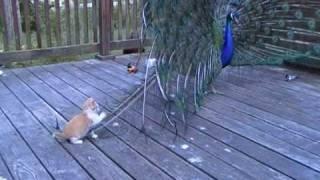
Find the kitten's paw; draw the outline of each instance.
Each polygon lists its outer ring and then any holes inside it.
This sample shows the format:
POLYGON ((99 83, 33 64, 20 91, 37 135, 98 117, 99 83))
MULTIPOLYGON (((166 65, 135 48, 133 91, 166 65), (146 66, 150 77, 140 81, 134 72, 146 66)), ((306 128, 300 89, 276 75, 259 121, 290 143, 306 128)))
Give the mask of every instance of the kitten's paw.
POLYGON ((72 144, 83 144, 83 140, 75 139, 76 138, 71 138, 70 140, 72 144))
POLYGON ((107 117, 105 116, 107 116, 105 112, 102 112, 100 115, 102 120, 103 119, 107 117))
POLYGON ((93 132, 92 131, 91 136, 93 139, 97 139, 98 137, 98 135, 93 132))
POLYGON ((98 135, 97 134, 93 134, 90 136, 94 139, 97 139, 98 137, 98 135))

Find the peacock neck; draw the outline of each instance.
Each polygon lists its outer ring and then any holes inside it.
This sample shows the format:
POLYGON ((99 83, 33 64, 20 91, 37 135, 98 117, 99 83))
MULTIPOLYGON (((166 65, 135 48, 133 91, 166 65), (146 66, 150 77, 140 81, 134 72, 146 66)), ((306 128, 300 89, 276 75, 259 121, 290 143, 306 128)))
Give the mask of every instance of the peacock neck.
POLYGON ((227 19, 225 28, 224 41, 221 57, 222 63, 222 67, 224 67, 230 64, 233 56, 234 47, 232 31, 232 20, 228 18, 227 19))
POLYGON ((225 28, 225 36, 227 39, 231 37, 232 37, 232 25, 231 20, 227 19, 226 25, 225 28))

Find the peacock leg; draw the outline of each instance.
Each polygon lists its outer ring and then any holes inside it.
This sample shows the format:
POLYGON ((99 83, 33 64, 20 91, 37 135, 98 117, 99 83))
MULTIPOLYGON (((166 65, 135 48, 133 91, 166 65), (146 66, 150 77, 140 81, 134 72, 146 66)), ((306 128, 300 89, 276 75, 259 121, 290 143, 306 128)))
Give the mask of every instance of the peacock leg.
POLYGON ((171 112, 172 110, 172 105, 173 101, 168 100, 170 101, 166 102, 164 114, 165 114, 166 122, 164 123, 169 122, 169 123, 173 128, 174 126, 175 132, 176 136, 178 134, 178 130, 176 121, 171 119, 170 116, 172 116, 171 112))
POLYGON ((211 86, 211 93, 220 95, 224 95, 224 93, 220 91, 218 91, 212 84, 211 86))

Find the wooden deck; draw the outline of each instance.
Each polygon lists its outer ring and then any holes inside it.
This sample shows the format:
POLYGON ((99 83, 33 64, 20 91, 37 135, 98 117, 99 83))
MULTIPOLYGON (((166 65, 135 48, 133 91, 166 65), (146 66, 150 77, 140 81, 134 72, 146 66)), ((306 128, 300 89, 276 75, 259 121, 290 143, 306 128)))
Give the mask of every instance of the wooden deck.
POLYGON ((172 128, 168 126, 162 128, 162 105, 158 91, 149 91, 146 108, 146 120, 147 137, 140 132, 142 108, 140 100, 113 122, 98 131, 100 138, 96 140, 90 139, 86 140, 83 145, 74 145, 58 142, 50 136, 54 130, 56 118, 61 122, 65 122, 80 110, 81 105, 87 97, 92 96, 103 106, 105 111, 110 112, 140 86, 143 81, 143 74, 127 75, 125 64, 134 60, 134 56, 121 56, 113 62, 109 61, 104 62, 92 60, 78 62, 10 70, 5 72, 5 76, 0 77, 0 176, 9 179, 145 179, 269 179, 320 179, 320 75, 279 67, 266 67, 262 66, 234 68, 226 68, 217 81, 216 87, 224 95, 210 95, 197 115, 188 115, 188 128, 185 133, 181 130, 176 138, 172 128), (283 81, 285 73, 298 74, 301 78, 290 82, 283 81))

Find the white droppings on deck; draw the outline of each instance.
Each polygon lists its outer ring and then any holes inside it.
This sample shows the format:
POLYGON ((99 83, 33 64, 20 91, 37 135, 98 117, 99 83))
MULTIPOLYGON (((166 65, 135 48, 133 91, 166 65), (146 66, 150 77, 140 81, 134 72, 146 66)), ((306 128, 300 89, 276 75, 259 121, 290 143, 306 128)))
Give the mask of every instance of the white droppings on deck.
POLYGON ((194 141, 194 138, 192 137, 189 138, 191 139, 189 140, 194 141))
POLYGON ((0 76, 4 74, 4 72, 0 70, 0 76))
POLYGON ((199 130, 206 130, 206 128, 202 126, 198 127, 201 129, 199 130))
POLYGON ((88 156, 88 160, 91 161, 92 161, 93 158, 90 156, 88 156))
POLYGON ((119 125, 119 123, 117 122, 115 122, 111 125, 114 127, 120 126, 119 125))
POLYGON ((177 147, 173 144, 170 144, 169 146, 170 148, 174 148, 177 147))
POLYGON ((211 147, 207 144, 204 146, 207 148, 211 147))
POLYGON ((201 163, 202 162, 202 158, 200 157, 192 157, 188 159, 189 162, 194 163, 201 163))
POLYGON ((233 152, 230 150, 231 149, 226 148, 223 150, 229 153, 233 152))
POLYGON ((181 148, 185 150, 189 148, 189 145, 185 144, 183 144, 182 146, 181 144, 181 148))

